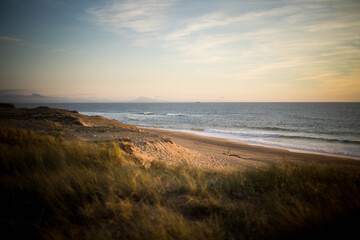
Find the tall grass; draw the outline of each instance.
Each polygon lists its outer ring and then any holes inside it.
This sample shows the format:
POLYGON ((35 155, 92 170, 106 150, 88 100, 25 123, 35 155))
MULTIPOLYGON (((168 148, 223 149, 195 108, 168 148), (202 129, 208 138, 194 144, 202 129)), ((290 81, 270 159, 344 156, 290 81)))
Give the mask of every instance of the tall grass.
POLYGON ((302 239, 311 236, 323 237, 349 234, 356 231, 352 227, 357 226, 360 206, 360 175, 358 170, 346 170, 333 167, 303 166, 287 164, 266 169, 225 172, 211 172, 184 166, 167 166, 164 162, 156 161, 148 168, 135 164, 127 154, 121 150, 121 143, 114 141, 92 142, 73 141, 45 135, 41 135, 25 130, 2 128, 0 132, 0 167, 1 177, 0 192, 2 200, 0 206, 1 238, 7 239, 199 239, 302 239))

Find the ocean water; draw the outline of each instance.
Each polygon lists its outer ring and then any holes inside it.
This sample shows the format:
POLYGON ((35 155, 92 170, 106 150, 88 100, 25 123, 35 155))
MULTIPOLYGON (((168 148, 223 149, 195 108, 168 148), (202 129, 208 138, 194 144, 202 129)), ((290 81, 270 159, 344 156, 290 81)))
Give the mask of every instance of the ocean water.
POLYGON ((160 128, 194 133, 199 135, 217 137, 257 145, 268 146, 288 149, 294 151, 302 151, 351 157, 360 159, 360 103, 62 103, 64 104, 17 104, 17 106, 32 107, 41 105, 78 111, 83 114, 92 115, 100 115, 105 117, 141 127, 160 128))

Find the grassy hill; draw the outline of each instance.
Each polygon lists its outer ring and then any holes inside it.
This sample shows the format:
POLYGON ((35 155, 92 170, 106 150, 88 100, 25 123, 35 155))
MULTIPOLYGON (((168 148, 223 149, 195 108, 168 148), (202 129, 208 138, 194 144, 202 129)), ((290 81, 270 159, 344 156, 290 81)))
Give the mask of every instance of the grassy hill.
POLYGON ((207 171, 186 166, 167 166, 164 162, 153 161, 150 167, 146 168, 138 163, 137 159, 117 140, 85 141, 41 134, 29 130, 14 128, 0 128, 0 191, 2 202, 0 206, 1 239, 303 239, 311 236, 321 238, 338 236, 344 238, 357 231, 360 213, 360 174, 358 169, 350 169, 328 166, 284 164, 257 170, 251 169, 228 172, 207 171))

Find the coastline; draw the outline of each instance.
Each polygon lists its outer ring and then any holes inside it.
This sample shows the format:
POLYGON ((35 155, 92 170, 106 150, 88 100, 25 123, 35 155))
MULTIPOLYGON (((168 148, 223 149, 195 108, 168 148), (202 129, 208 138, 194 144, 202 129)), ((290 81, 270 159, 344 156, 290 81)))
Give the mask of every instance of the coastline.
POLYGON ((267 164, 273 164, 285 162, 309 163, 330 164, 352 165, 360 166, 360 160, 351 157, 341 156, 337 156, 319 153, 305 152, 296 151, 268 146, 262 146, 249 144, 226 139, 206 136, 202 136, 197 134, 173 130, 152 128, 139 128, 147 132, 161 135, 172 140, 177 144, 188 149, 198 152, 202 154, 206 154, 220 158, 226 158, 227 161, 231 160, 240 161, 249 161, 267 164))
POLYGON ((286 150, 292 152, 301 153, 312 154, 323 155, 327 156, 340 158, 351 159, 360 161, 360 156, 344 155, 332 153, 330 153, 322 151, 313 151, 300 148, 296 148, 286 147, 268 144, 264 144, 252 142, 248 142, 229 138, 225 138, 203 134, 199 134, 202 132, 183 130, 185 131, 174 129, 176 130, 170 129, 165 129, 163 130, 176 131, 187 133, 190 133, 201 136, 214 138, 223 139, 230 141, 249 145, 253 146, 257 146, 269 148, 273 148, 277 149, 286 150))
POLYGON ((0 122, 3 127, 22 128, 46 134, 84 141, 98 141, 115 140, 120 141, 123 148, 144 166, 150 166, 152 161, 161 160, 171 165, 182 164, 188 164, 203 169, 221 170, 255 168, 284 163, 302 163, 332 164, 360 168, 360 161, 354 159, 321 154, 296 152, 285 149, 255 145, 224 139, 171 130, 151 128, 141 128, 99 116, 89 116, 80 114, 76 111, 72 111, 42 107, 32 109, 20 108, 8 108, 2 109, 0 122))
POLYGON ((72 104, 58 104, 52 106, 61 109, 75 109, 83 114, 93 116, 98 115, 125 123, 140 127, 165 129, 193 133, 199 135, 226 139, 258 146, 286 149, 293 152, 310 153, 360 160, 360 148, 359 129, 356 124, 359 120, 356 114, 350 114, 357 112, 358 104, 349 106, 329 103, 322 105, 311 103, 305 105, 297 103, 288 105, 270 104, 259 104, 231 103, 222 105, 209 103, 195 106, 188 103, 181 103, 151 104, 143 103, 135 105, 131 103, 117 103, 107 104, 94 103, 72 104), (325 108, 323 113, 315 110, 325 108), (258 114, 262 115, 260 119, 258 114))

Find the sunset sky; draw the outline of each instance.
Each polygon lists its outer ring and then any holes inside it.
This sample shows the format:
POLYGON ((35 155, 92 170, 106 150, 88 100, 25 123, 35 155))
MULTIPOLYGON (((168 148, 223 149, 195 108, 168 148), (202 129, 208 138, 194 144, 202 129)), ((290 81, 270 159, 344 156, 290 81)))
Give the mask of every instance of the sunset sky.
POLYGON ((91 101, 130 101, 140 96, 171 101, 360 101, 360 0, 287 0, 265 1, 243 0, 223 1, 137 0, 131 1, 83 0, 1 0, 0 7, 0 95, 30 95, 34 93, 49 96, 83 99, 91 101))

